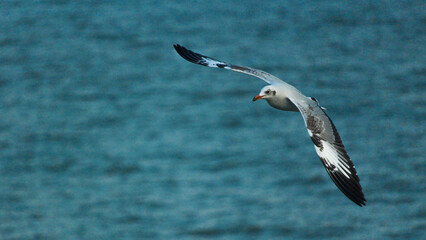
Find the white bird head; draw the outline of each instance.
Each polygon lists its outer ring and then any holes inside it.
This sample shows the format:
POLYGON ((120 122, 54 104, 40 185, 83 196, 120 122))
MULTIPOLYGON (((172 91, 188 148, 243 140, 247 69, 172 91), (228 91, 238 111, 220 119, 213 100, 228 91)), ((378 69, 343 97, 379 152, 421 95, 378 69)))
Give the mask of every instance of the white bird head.
POLYGON ((270 85, 268 85, 261 89, 260 93, 253 98, 253 101, 256 101, 260 99, 269 99, 273 98, 277 94, 277 90, 274 86, 270 85))

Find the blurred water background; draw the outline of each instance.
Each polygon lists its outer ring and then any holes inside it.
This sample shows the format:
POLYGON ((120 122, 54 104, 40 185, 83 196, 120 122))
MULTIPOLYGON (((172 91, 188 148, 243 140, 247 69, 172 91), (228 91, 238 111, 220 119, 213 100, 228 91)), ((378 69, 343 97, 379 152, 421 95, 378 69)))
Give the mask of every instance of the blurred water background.
POLYGON ((4 1, 0 2, 0 239, 424 239, 426 226, 425 189, 425 42, 425 1, 84 1, 4 1), (305 95, 316 97, 328 110, 357 168, 368 203, 366 207, 360 208, 348 200, 331 181, 316 154, 299 113, 277 111, 261 101, 252 104, 251 100, 266 83, 256 78, 224 70, 205 68, 184 61, 173 50, 175 42, 206 55, 236 64, 263 69, 298 87, 305 95))

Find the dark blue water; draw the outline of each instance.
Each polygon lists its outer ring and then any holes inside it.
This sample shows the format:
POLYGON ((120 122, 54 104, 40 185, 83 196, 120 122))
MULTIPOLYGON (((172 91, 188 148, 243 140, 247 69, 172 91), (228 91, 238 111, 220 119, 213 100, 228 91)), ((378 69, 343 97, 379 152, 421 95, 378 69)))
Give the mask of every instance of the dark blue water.
POLYGON ((246 1, 214 2, 125 1, 0 1, 0 239, 420 239, 425 237, 426 220, 425 171, 425 63, 426 17, 424 1, 276 1, 272 2, 246 1), (357 168, 368 203, 363 209, 349 201, 330 180, 316 154, 299 113, 276 111, 264 102, 250 102, 266 83, 252 77, 218 69, 208 69, 185 62, 173 50, 172 43, 179 43, 209 56, 233 63, 263 69, 294 85, 307 95, 316 97, 328 110, 357 168))

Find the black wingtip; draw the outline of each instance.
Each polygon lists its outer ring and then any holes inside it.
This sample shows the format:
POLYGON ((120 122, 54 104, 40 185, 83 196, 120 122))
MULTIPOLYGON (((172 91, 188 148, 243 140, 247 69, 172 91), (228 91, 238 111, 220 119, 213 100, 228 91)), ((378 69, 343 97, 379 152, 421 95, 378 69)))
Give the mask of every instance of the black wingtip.
POLYGON ((357 203, 356 201, 355 204, 356 204, 360 207, 362 207, 366 206, 366 202, 368 201, 364 199, 363 201, 357 203))
POLYGON ((202 59, 205 58, 210 58, 194 52, 178 44, 175 44, 173 45, 176 51, 181 57, 190 62, 197 64, 204 65, 202 66, 207 66, 206 62, 202 59))
POLYGON ((177 52, 179 48, 182 48, 182 46, 178 44, 173 44, 173 45, 174 48, 177 52))
POLYGON ((351 200, 360 207, 362 207, 366 206, 367 200, 365 198, 363 193, 361 191, 361 195, 360 197, 361 199, 357 201, 351 200))
POLYGON ((178 44, 173 44, 173 46, 176 52, 181 56, 182 56, 181 53, 185 51, 187 51, 187 49, 182 46, 178 44))
POLYGON ((339 172, 332 172, 328 171, 328 172, 330 176, 333 181, 342 192, 345 195, 352 201, 356 204, 361 207, 366 205, 366 201, 363 191, 362 193, 362 188, 355 178, 347 179, 339 172))

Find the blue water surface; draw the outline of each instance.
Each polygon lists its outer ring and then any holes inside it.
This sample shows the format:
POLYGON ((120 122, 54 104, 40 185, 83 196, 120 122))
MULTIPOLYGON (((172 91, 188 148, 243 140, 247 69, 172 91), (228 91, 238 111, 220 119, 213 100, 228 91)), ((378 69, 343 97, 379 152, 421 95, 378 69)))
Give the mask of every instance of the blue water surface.
POLYGON ((426 230, 425 163, 425 62, 426 18, 424 1, 106 1, 18 1, 4 0, 0 5, 0 239, 336 239, 423 239, 426 230), (333 120, 356 167, 368 202, 366 207, 360 208, 345 197, 331 181, 317 156, 299 113, 277 111, 261 101, 250 101, 266 83, 253 77, 219 69, 206 68, 188 63, 178 56, 172 46, 175 42, 209 56, 233 63, 263 69, 299 88, 305 95, 317 98, 333 120))

